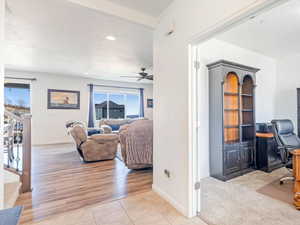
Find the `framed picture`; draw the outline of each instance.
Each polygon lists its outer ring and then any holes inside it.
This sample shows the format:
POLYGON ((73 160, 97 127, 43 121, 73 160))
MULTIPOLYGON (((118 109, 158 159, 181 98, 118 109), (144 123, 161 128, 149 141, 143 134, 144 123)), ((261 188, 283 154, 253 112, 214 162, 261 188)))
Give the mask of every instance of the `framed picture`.
POLYGON ((147 108, 153 108, 153 99, 147 99, 147 108))
POLYGON ((60 90, 52 89, 48 89, 48 109, 80 109, 80 91, 60 90))

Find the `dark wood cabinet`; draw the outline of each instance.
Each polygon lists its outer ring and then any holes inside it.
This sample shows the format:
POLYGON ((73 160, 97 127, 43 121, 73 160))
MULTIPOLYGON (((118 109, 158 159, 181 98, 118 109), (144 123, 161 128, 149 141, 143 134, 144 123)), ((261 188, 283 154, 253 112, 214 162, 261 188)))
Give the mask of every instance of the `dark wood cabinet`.
POLYGON ((229 146, 226 147, 228 147, 225 151, 225 165, 224 163, 225 169, 225 175, 229 175, 233 173, 238 172, 240 169, 239 160, 240 162, 240 150, 238 145, 233 145, 229 146))
POLYGON ((224 181, 248 172, 254 167, 255 143, 255 74, 259 69, 223 60, 207 65, 209 72, 209 94, 210 126, 210 174, 211 176, 224 181))
POLYGON ((276 141, 275 140, 272 133, 260 134, 259 132, 257 136, 256 159, 256 168, 263 171, 267 172, 271 172, 274 170, 283 166, 280 156, 276 141))

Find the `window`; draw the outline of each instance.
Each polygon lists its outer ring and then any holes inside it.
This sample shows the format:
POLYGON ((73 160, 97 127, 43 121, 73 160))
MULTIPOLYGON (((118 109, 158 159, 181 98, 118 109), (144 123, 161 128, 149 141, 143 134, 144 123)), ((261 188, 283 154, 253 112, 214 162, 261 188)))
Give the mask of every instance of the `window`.
POLYGON ((125 118, 125 95, 121 94, 109 94, 108 110, 109 114, 108 114, 110 119, 120 119, 125 118))
POLYGON ((127 118, 138 118, 140 114, 140 96, 135 94, 127 94, 126 105, 127 118))
POLYGON ((107 115, 107 94, 100 93, 96 93, 94 94, 95 110, 96 116, 96 120, 106 119, 108 118, 107 115))
POLYGON ((26 113, 30 113, 30 86, 27 84, 7 83, 6 83, 4 88, 5 108, 5 109, 10 111, 18 115, 20 115, 26 113))
POLYGON ((139 94, 131 93, 112 93, 96 92, 95 94, 94 92, 95 115, 96 120, 107 119, 115 119, 134 118, 138 118, 140 114, 140 98, 139 94))

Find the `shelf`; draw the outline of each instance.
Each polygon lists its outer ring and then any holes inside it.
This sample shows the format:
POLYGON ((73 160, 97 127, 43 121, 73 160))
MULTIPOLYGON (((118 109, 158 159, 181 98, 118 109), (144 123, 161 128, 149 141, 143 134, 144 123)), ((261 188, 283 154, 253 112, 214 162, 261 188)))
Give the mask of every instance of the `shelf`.
POLYGON ((240 143, 240 139, 236 139, 236 140, 225 141, 225 144, 235 144, 240 143))
POLYGON ((240 93, 228 92, 224 92, 224 95, 233 96, 238 96, 239 94, 240 93))
POLYGON ((244 127, 254 127, 254 124, 242 124, 239 126, 244 127))
POLYGON ((253 97, 253 95, 251 94, 241 94, 241 96, 246 97, 253 97))
POLYGON ((225 130, 227 128, 228 129, 235 128, 239 128, 239 125, 227 125, 229 126, 224 126, 225 130))
POLYGON ((224 109, 224 111, 239 111, 239 109, 224 109))
POLYGON ((253 109, 242 109, 242 112, 253 112, 253 109))

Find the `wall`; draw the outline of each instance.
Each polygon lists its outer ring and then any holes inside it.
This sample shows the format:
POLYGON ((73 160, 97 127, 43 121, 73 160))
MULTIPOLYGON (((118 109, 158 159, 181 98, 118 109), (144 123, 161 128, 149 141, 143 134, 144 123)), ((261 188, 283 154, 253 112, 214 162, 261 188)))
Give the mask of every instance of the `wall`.
POLYGON ((6 72, 9 76, 26 77, 33 77, 38 80, 31 83, 31 100, 32 122, 32 141, 33 145, 61 143, 68 143, 73 141, 70 136, 67 135, 65 127, 65 122, 69 120, 79 120, 87 123, 88 117, 89 93, 89 88, 87 84, 93 83, 94 84, 109 85, 129 87, 135 87, 144 88, 145 104, 145 116, 152 120, 152 109, 147 109, 146 104, 146 98, 152 98, 152 85, 144 85, 132 83, 121 82, 90 79, 82 78, 74 76, 58 75, 43 73, 27 72, 7 70, 6 72), (47 109, 47 89, 80 90, 80 110, 61 110, 47 109))
MULTIPOLYGON (((3 91, 4 83, 3 79, 4 75, 4 57, 3 53, 4 45, 4 20, 5 2, 4 0, 0 0, 0 134, 3 134, 3 117, 4 119, 3 112, 4 103, 3 91)), ((4 200, 4 191, 3 168, 3 139, 1 135, 0 138, 0 187, 0 209, 2 209, 4 204, 3 202, 4 200)))
POLYGON ((212 0, 192 0, 186 1, 178 0, 174 0, 170 7, 164 12, 154 35, 154 73, 156 77, 154 84, 154 97, 156 101, 154 112, 154 166, 153 189, 170 202, 185 215, 190 216, 195 215, 192 209, 193 205, 192 193, 192 167, 190 158, 191 154, 189 146, 189 50, 188 45, 193 38, 200 33, 216 27, 225 21, 239 16, 242 11, 247 11, 273 0, 232 0, 228 1, 212 0), (166 35, 173 23, 175 32, 170 36, 166 35), (168 178, 164 175, 164 169, 169 169, 172 177, 168 178))
MULTIPOLYGON (((263 122, 270 121, 274 118, 275 104, 276 82, 276 69, 277 63, 275 59, 263 55, 216 39, 212 39, 198 46, 198 49, 200 62, 199 85, 199 102, 198 104, 200 109, 209 109, 209 97, 208 92, 209 83, 208 70, 206 65, 222 59, 238 63, 249 66, 255 67, 260 69, 256 77, 256 122, 263 122)), ((199 119, 202 123, 199 129, 199 144, 200 150, 201 178, 209 176, 209 138, 208 134, 209 126, 208 122, 209 118, 209 114, 208 110, 199 110, 199 119)))
POLYGON ((292 119, 295 127, 297 133, 297 128, 298 124, 297 119, 297 88, 300 88, 300 83, 299 70, 298 66, 300 59, 300 54, 294 55, 287 56, 278 60, 278 65, 277 74, 276 99, 275 118, 280 119, 287 119, 285 118, 292 119))

